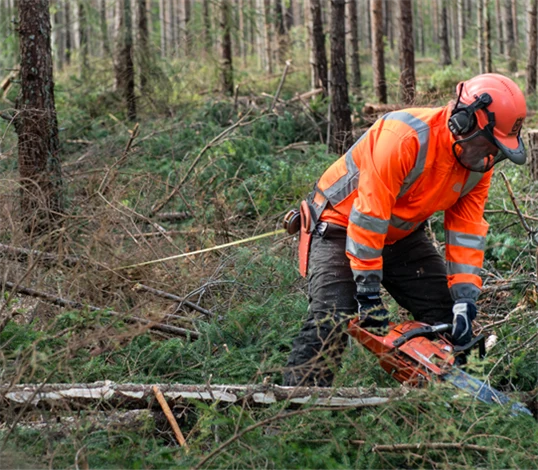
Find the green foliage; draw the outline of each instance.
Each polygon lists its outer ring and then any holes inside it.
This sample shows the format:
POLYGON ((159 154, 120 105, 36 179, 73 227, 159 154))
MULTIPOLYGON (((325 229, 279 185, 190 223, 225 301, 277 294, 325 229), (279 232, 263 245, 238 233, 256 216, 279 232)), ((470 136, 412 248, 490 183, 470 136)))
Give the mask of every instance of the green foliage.
POLYGON ((460 82, 469 79, 476 74, 470 69, 462 69, 461 66, 447 66, 442 68, 438 68, 431 76, 430 81, 430 85, 431 91, 435 91, 441 93, 451 95, 455 92, 457 84, 460 82))

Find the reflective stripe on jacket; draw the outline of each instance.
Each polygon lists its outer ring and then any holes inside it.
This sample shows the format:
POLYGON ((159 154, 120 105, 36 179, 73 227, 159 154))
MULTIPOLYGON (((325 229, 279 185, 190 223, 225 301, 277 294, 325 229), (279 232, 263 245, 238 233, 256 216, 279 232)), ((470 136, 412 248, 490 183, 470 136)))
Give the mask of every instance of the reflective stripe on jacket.
POLYGON ((482 218, 493 170, 485 174, 471 172, 460 165, 452 154, 453 137, 447 127, 449 107, 432 109, 413 108, 389 113, 381 118, 339 159, 320 177, 312 200, 313 206, 321 220, 347 226, 347 253, 360 293, 378 292, 382 276, 382 251, 384 246, 407 236, 437 211, 445 211, 446 255, 449 288, 454 299, 468 298, 477 299, 481 285, 480 271, 483 262, 485 239, 489 224, 482 218))

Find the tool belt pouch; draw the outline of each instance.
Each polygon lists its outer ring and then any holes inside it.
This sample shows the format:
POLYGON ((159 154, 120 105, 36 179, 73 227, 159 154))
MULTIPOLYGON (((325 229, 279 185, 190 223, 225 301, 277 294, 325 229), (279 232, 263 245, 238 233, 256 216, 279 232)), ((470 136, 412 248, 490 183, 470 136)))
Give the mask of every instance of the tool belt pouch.
POLYGON ((313 229, 312 225, 312 215, 307 201, 302 201, 300 208, 300 220, 299 251, 299 268, 300 274, 304 277, 306 277, 308 272, 308 262, 313 229))

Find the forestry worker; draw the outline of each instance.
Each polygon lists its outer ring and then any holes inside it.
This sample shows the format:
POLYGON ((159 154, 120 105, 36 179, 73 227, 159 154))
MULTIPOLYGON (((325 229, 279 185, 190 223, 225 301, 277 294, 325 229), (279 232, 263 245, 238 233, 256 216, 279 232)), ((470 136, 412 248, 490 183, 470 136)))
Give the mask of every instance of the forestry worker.
POLYGON ((452 322, 452 340, 457 346, 470 342, 472 335, 472 322, 477 312, 476 301, 481 289, 480 271, 483 263, 485 241, 488 225, 483 216, 494 165, 505 159, 519 165, 524 164, 527 155, 519 132, 527 113, 524 94, 510 78, 497 74, 483 74, 457 84, 455 100, 440 108, 414 108, 391 112, 381 118, 340 158, 325 171, 302 206, 301 222, 308 225, 307 245, 300 247, 300 263, 307 269, 309 305, 307 318, 293 344, 284 376, 284 385, 330 386, 347 340, 345 325, 358 312, 364 328, 381 335, 388 333, 388 314, 380 296, 380 285, 418 321, 430 324, 452 322), (425 233, 425 221, 437 211, 444 211, 446 264, 425 233))

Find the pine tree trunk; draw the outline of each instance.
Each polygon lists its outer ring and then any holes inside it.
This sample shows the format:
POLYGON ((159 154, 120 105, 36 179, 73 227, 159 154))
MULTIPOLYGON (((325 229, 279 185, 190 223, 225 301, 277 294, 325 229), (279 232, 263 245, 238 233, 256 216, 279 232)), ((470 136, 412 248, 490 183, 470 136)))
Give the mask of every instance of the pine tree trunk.
POLYGON ((288 48, 289 40, 285 26, 284 17, 284 13, 282 9, 282 5, 281 0, 274 0, 275 23, 276 29, 277 42, 278 52, 278 58, 280 65, 284 64, 288 58, 288 48))
POLYGON ((79 43, 81 62, 81 76, 84 80, 86 78, 88 71, 88 28, 86 10, 86 6, 84 1, 79 1, 78 6, 78 15, 79 37, 79 43))
POLYGON ((431 0, 432 12, 432 18, 431 18, 433 37, 433 44, 439 44, 441 35, 439 25, 440 25, 439 14, 439 2, 441 2, 444 0, 431 0))
POLYGON ((513 32, 514 40, 517 48, 519 45, 519 31, 517 17, 517 0, 511 0, 511 7, 513 23, 513 32))
POLYGON ((101 38, 103 54, 106 56, 110 56, 111 50, 108 35, 108 30, 107 19, 106 15, 107 7, 106 0, 100 0, 100 7, 99 12, 100 26, 101 38))
POLYGON ((383 34, 387 39, 391 52, 394 48, 394 40, 392 16, 392 0, 383 0, 383 34))
POLYGON ((527 95, 533 95, 536 93, 537 79, 537 37, 538 33, 537 12, 537 8, 538 0, 528 0, 527 9, 527 15, 528 47, 527 51, 528 55, 527 59, 526 78, 526 91, 527 95))
POLYGON ((65 62, 65 28, 66 26, 64 18, 64 14, 65 12, 61 5, 61 0, 56 0, 56 9, 54 14, 55 30, 56 30, 54 36, 56 47, 56 55, 54 63, 56 66, 57 70, 62 70, 64 66, 65 62))
POLYGON ((233 95, 234 90, 233 75, 232 50, 231 33, 231 10, 229 0, 221 0, 221 8, 220 25, 222 37, 221 44, 221 88, 222 92, 229 95, 233 95))
POLYGON ((485 73, 486 67, 485 47, 484 40, 484 21, 483 2, 482 0, 478 0, 477 5, 477 49, 479 60, 479 73, 481 74, 485 73))
POLYGON ((59 138, 54 96, 53 68, 51 46, 51 26, 48 0, 19 0, 19 22, 18 27, 20 39, 20 92, 17 102, 18 113, 15 122, 15 127, 18 137, 18 157, 21 193, 21 214, 26 230, 30 232, 51 231, 59 220, 64 210, 61 166, 59 158, 59 138))
POLYGON ((296 7, 298 0, 288 0, 287 6, 285 9, 285 26, 288 33, 288 34, 292 27, 294 27, 296 22, 298 18, 295 17, 295 13, 296 7))
POLYGON ((191 5, 190 0, 184 0, 184 8, 183 6, 184 19, 183 23, 184 27, 184 42, 185 40, 184 47, 185 54, 188 58, 191 54, 192 45, 191 24, 191 5))
POLYGON ((351 68, 351 89, 355 94, 360 94, 361 78, 359 48, 359 32, 358 25, 357 4, 357 0, 349 0, 348 4, 349 32, 350 37, 349 41, 351 52, 350 56, 351 68))
POLYGON ((328 87, 327 54, 326 56, 325 41, 325 36, 323 28, 321 9, 321 4, 320 0, 310 0, 312 29, 312 47, 314 63, 315 87, 321 86, 326 94, 327 93, 328 87))
POLYGON ((504 55, 504 24, 501 6, 501 0, 495 0, 495 11, 497 30, 497 35, 499 51, 500 54, 504 55))
MULTIPOLYGON (((161 58, 167 58, 167 53, 166 26, 166 0, 159 0, 159 11, 160 31, 161 58)), ((206 3, 209 0, 205 0, 206 3)))
POLYGON ((132 15, 131 0, 118 0, 118 15, 118 27, 115 66, 115 72, 116 88, 125 101, 127 109, 127 118, 132 121, 136 120, 136 109, 135 86, 133 58, 132 15))
POLYGON ((412 0, 399 0, 400 14, 399 21, 400 29, 399 53, 400 69, 400 86, 402 99, 405 104, 409 104, 413 102, 415 97, 415 85, 416 87, 415 72, 414 45, 413 36, 413 25, 412 0))
POLYGON ((387 103, 387 90, 385 73, 384 52, 382 5, 382 0, 370 0, 371 6, 372 43, 372 62, 374 85, 376 96, 380 103, 387 103))
POLYGON ((459 38, 458 45, 459 49, 458 50, 458 56, 460 59, 461 66, 465 66, 465 61, 463 49, 463 45, 465 36, 465 32, 464 9, 464 0, 457 0, 457 33, 459 38))
POLYGON ((493 71, 492 64, 492 58, 491 35, 491 20, 489 6, 490 0, 480 0, 483 1, 484 26, 484 35, 485 57, 485 69, 486 73, 490 73, 493 71))
POLYGON ((350 147, 353 142, 352 126, 347 84, 346 71, 345 30, 345 0, 331 0, 331 19, 330 23, 331 33, 330 41, 331 55, 331 80, 330 87, 331 109, 331 139, 329 145, 331 151, 338 154, 342 154, 350 147))
POLYGON ((137 56, 141 59, 139 60, 140 80, 140 85, 142 92, 146 93, 149 91, 148 82, 148 78, 151 73, 151 59, 149 46, 148 13, 146 0, 137 0, 138 12, 137 18, 138 20, 138 28, 139 48, 137 56))
POLYGON ((447 9, 446 0, 442 0, 441 12, 440 19, 440 34, 439 38, 441 47, 441 65, 446 66, 452 63, 451 59, 449 42, 448 31, 448 14, 447 9))
POLYGON ((71 17, 70 4, 70 0, 63 0, 64 4, 65 29, 65 62, 68 66, 71 62, 72 43, 71 24, 71 17))
POLYGON ((517 50, 515 42, 514 33, 512 11, 512 4, 511 0, 505 0, 504 8, 505 18, 505 23, 504 28, 506 35, 506 47, 505 49, 506 57, 508 60, 508 68, 511 73, 517 72, 517 50))
POLYGON ((203 15, 203 32, 204 48, 206 55, 210 55, 212 49, 211 30, 211 23, 209 5, 209 0, 203 0, 202 17, 203 15))

